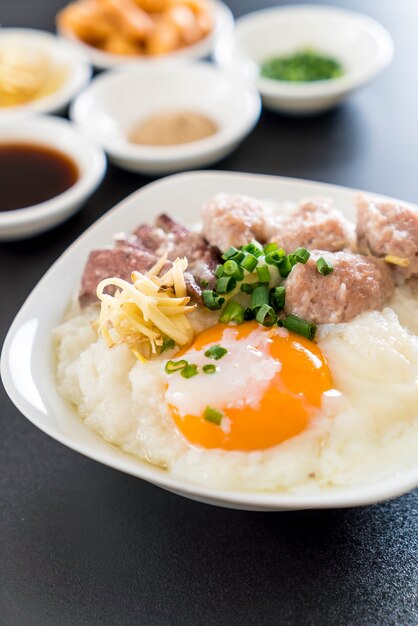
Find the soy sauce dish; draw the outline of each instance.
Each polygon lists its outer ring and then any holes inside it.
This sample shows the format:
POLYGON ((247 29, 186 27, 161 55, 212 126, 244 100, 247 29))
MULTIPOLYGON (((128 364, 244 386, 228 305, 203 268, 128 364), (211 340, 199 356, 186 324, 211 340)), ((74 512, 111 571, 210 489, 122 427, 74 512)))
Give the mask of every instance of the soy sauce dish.
POLYGON ((0 120, 0 187, 2 191, 0 201, 0 240, 10 240, 28 237, 49 229, 63 221, 77 211, 100 183, 105 172, 106 162, 103 151, 86 138, 67 121, 46 116, 37 116, 18 121, 0 120))

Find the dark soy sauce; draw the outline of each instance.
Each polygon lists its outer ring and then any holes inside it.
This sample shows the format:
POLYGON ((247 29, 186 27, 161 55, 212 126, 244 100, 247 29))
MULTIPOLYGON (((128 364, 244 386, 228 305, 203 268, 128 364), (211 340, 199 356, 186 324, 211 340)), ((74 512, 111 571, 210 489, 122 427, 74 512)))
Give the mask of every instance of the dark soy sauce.
POLYGON ((12 142, 8 143, 0 143, 0 211, 6 211, 18 209, 38 204, 48 200, 62 193, 74 185, 79 176, 78 168, 72 159, 60 151, 41 145, 12 142))

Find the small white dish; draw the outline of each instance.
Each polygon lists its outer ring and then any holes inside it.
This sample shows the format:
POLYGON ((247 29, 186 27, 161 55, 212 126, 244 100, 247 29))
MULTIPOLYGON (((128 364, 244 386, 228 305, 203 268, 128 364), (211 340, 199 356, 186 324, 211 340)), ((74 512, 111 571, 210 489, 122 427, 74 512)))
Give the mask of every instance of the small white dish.
POLYGON ((196 43, 179 49, 169 54, 161 56, 132 56, 109 53, 89 45, 77 38, 71 30, 59 27, 61 26, 57 25, 57 32, 63 37, 75 43, 89 58, 92 64, 98 69, 109 69, 117 66, 129 64, 143 65, 154 64, 168 61, 177 63, 195 59, 201 59, 209 56, 212 52, 220 39, 232 37, 234 25, 234 21, 232 13, 226 4, 220 0, 208 0, 214 19, 214 28, 208 35, 196 43))
POLYGON ((314 114, 330 109, 345 99, 352 91, 371 80, 389 64, 393 55, 393 44, 390 34, 375 20, 365 15, 338 8, 321 5, 303 5, 299 6, 284 6, 251 13, 237 20, 234 38, 220 40, 215 52, 215 60, 222 66, 233 70, 253 80, 259 89, 265 107, 274 111, 298 115, 314 114), (273 80, 261 77, 259 72, 260 64, 269 57, 290 54, 305 48, 312 48, 321 53, 335 58, 341 62, 345 73, 340 77, 328 80, 302 83, 273 80))
POLYGON ((86 133, 103 146, 111 161, 124 169, 145 174, 156 175, 205 166, 219 160, 231 152, 254 127, 260 114, 261 103, 257 89, 241 78, 206 63, 198 62, 179 66, 164 65, 118 69, 100 76, 78 97, 71 107, 70 116, 86 133), (139 121, 160 113, 183 110, 197 112, 211 118, 220 128, 214 135, 198 141, 172 146, 151 146, 134 144, 128 140, 127 135, 139 121))
POLYGON ((370 504, 398 496, 418 486, 418 466, 406 472, 399 472, 384 480, 366 485, 332 489, 317 493, 234 491, 211 488, 175 478, 168 472, 131 456, 106 442, 88 428, 58 393, 53 368, 53 349, 51 332, 61 321, 71 299, 78 288, 85 263, 91 250, 109 245, 115 232, 122 230, 130 232, 141 222, 151 223, 163 208, 169 207, 171 214, 190 226, 194 226, 198 220, 198 210, 206 199, 218 192, 237 193, 280 201, 298 202, 303 197, 324 196, 334 198, 337 205, 348 218, 354 219, 355 213, 352 202, 356 190, 320 183, 279 177, 219 172, 197 172, 177 175, 152 183, 128 197, 101 218, 74 243, 68 249, 44 276, 32 292, 17 315, 7 335, 1 357, 1 374, 3 383, 11 399, 24 415, 41 430, 70 448, 104 464, 150 482, 170 491, 202 502, 232 508, 265 511, 351 507, 370 504))
POLYGON ((6 143, 17 143, 39 145, 58 150, 72 159, 79 169, 79 176, 74 185, 64 192, 42 203, 20 209, 0 212, 0 241, 21 239, 34 235, 49 229, 62 222, 76 212, 99 185, 104 175, 106 168, 106 159, 102 149, 84 137, 82 133, 69 122, 63 119, 47 116, 31 116, 17 119, 0 119, 0 145, 6 143))
POLYGON ((0 107, 0 120, 4 117, 32 113, 58 113, 63 112, 68 103, 84 88, 91 78, 91 69, 87 55, 73 43, 50 33, 38 30, 18 28, 0 28, 0 47, 4 46, 16 45, 24 51, 38 50, 59 67, 63 74, 63 82, 55 91, 27 103, 8 107, 0 107))

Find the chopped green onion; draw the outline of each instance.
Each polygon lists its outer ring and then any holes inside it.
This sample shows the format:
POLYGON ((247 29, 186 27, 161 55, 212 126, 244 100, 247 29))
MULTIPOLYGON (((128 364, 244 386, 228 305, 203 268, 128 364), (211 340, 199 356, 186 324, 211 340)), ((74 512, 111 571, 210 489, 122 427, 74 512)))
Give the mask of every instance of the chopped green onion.
POLYGON ((260 282, 254 282, 252 283, 242 283, 240 288, 242 292, 247 294, 251 294, 256 287, 260 285, 260 282))
POLYGON ((221 423, 223 417, 223 413, 217 409, 208 405, 205 410, 204 415, 204 419, 209 422, 210 422, 219 426, 221 423))
POLYGON ((270 290, 270 294, 269 299, 270 304, 276 312, 282 310, 285 305, 285 287, 281 286, 277 286, 270 290))
POLYGON ((204 279, 202 279, 201 282, 201 287, 204 288, 208 287, 208 280, 204 279))
POLYGON ((244 320, 246 321, 250 321, 255 319, 255 314, 253 310, 249 307, 244 311, 244 320))
POLYGON ((223 266, 223 272, 222 276, 230 276, 238 280, 242 280, 244 277, 243 269, 241 268, 235 260, 227 260, 223 266))
POLYGON ((222 266, 221 264, 216 267, 215 274, 216 278, 218 278, 222 277, 224 272, 223 271, 223 264, 222 266))
POLYGON ((174 348, 175 344, 175 342, 172 338, 166 337, 163 338, 163 343, 161 349, 161 353, 169 349, 174 348))
POLYGON ((232 258, 237 254, 239 253, 239 250, 238 249, 234 247, 230 247, 226 252, 222 254, 222 259, 227 260, 231 259, 232 258))
POLYGON ((282 249, 278 249, 271 252, 266 255, 265 260, 266 264, 278 266, 282 263, 283 260, 286 256, 285 251, 282 249))
POLYGON ((227 276, 233 276, 236 271, 238 267, 237 263, 233 260, 229 260, 227 261, 226 261, 222 267, 223 267, 223 274, 227 276))
POLYGON ((244 258, 246 253, 241 250, 239 250, 232 258, 231 260, 233 260, 237 263, 240 264, 241 262, 244 258))
POLYGON ((235 323, 239 324, 243 323, 244 319, 244 311, 242 306, 238 303, 232 300, 230 300, 227 304, 221 316, 219 321, 222 323, 237 322, 235 323))
POLYGON ((328 261, 323 257, 319 257, 316 263, 317 269, 320 274, 324 276, 329 274, 333 271, 333 267, 332 263, 328 261))
POLYGON ((209 358, 211 358, 215 360, 219 360, 221 358, 226 354, 227 354, 227 349, 219 345, 213 345, 205 351, 204 355, 209 358))
POLYGON ((246 270, 250 273, 252 273, 256 267, 258 263, 258 260, 256 256, 249 252, 248 251, 245 255, 244 259, 240 262, 241 267, 246 270))
POLYGON ((293 267, 288 256, 285 256, 282 261, 278 266, 279 271, 280 275, 282 278, 286 278, 290 273, 293 267))
POLYGON ((165 371, 167 374, 171 374, 184 369, 187 365, 188 367, 188 361, 183 359, 183 360, 176 361, 172 360, 167 361, 166 365, 165 366, 165 371))
POLYGON ((317 328, 316 325, 291 314, 290 314, 282 321, 282 325, 287 329, 303 336, 308 339, 313 340, 315 336, 317 328))
POLYGON ((214 291, 208 290, 204 290, 202 293, 202 297, 204 305, 211 310, 217 310, 221 309, 226 299, 217 295, 214 291))
POLYGON ((268 305, 269 301, 269 290, 268 286, 264 285, 258 285, 253 291, 251 295, 251 309, 255 312, 264 304, 268 305))
POLYGON ((306 249, 302 247, 300 247, 295 250, 291 256, 295 259, 295 262, 304 264, 309 260, 310 256, 310 252, 306 249))
POLYGON ((223 276, 217 280, 216 289, 217 293, 219 293, 223 294, 228 293, 235 289, 236 285, 236 281, 233 277, 229 276, 223 276))
POLYGON ((187 364, 181 371, 181 376, 182 376, 187 379, 192 377, 198 374, 198 370, 197 365, 193 364, 187 364))
POLYGON ((271 253, 277 250, 278 248, 278 244, 274 242, 270 242, 264 246, 264 255, 266 256, 271 253))
POLYGON ((258 265, 256 269, 259 280, 261 282, 269 283, 271 278, 270 272, 268 266, 266 265, 258 265))
POLYGON ((273 308, 267 304, 263 304, 258 310, 256 314, 256 321, 265 326, 273 326, 277 321, 277 316, 273 308))
POLYGON ((203 366, 202 369, 205 374, 212 374, 216 372, 216 366, 213 364, 207 364, 203 366))
POLYGON ((322 81, 336 78, 344 74, 344 68, 339 60, 325 55, 313 49, 302 49, 302 50, 280 56, 274 56, 266 58, 261 64, 260 71, 261 76, 273 80, 297 82, 322 81))
POLYGON ((256 257, 259 257, 263 255, 264 251, 262 245, 257 242, 258 241, 254 241, 247 244, 248 245, 241 247, 242 251, 250 253, 256 257))

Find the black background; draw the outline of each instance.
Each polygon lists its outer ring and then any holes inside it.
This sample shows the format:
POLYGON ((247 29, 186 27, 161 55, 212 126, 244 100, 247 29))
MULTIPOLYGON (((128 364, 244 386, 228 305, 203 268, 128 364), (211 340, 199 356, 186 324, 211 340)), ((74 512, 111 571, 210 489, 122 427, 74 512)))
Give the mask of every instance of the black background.
MULTIPOLYGON (((375 625, 417 623, 418 545, 417 492, 383 504, 361 509, 269 514, 232 511, 206 506, 172 495, 132 477, 126 476, 76 454, 42 434, 16 410, 0 387, 0 549, 0 623, 8 626, 130 624, 200 624, 205 625, 264 624, 375 625)), ((417 154, 418 150, 418 2, 414 0, 355 0, 329 3, 369 13, 388 28, 395 39, 395 60, 388 70, 339 109, 314 119, 291 119, 264 112, 256 129, 232 155, 218 165, 219 169, 290 175, 368 189, 418 202, 417 154)), ((49 266, 83 230, 122 198, 148 182, 146 178, 109 167, 104 183, 79 214, 55 230, 30 241, 0 244, 0 341, 27 295, 49 266)), ((0 21, 3 26, 23 26, 53 30, 55 11, 66 3, 61 0, 0 0, 0 21)), ((280 2, 229 0, 235 16, 280 2)))

